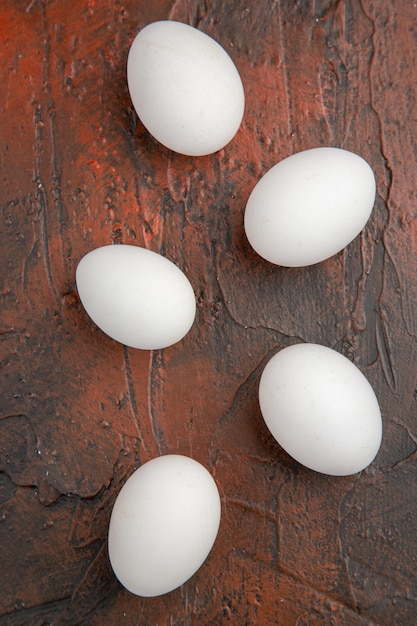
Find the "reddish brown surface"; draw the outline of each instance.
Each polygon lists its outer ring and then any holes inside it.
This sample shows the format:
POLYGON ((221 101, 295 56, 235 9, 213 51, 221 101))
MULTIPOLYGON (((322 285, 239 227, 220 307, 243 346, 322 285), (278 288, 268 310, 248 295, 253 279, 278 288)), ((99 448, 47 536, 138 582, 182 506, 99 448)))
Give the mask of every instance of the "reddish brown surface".
POLYGON ((0 10, 0 188, 2 261, 0 475, 1 625, 214 625, 413 625, 416 619, 417 433, 417 226, 416 69, 417 5, 411 1, 234 1, 2 0, 0 10), (373 466, 354 477, 331 478, 308 471, 289 458, 273 441, 260 417, 256 388, 264 363, 278 348, 299 341, 315 341, 335 348, 353 359, 374 386, 383 412, 384 440, 373 466), (144 461, 165 452, 190 454, 213 472, 221 492, 223 513, 219 537, 205 565, 183 587, 159 599, 142 599, 129 594, 116 582, 107 560, 106 539, 112 504, 126 478, 144 461), (192 159, 171 153, 152 140, 133 112, 124 76, 130 41, 142 26, 160 17, 183 20, 214 36, 231 54, 241 74, 247 97, 243 125, 232 143, 214 156, 192 159), (321 145, 341 146, 363 155, 376 171, 378 195, 372 218, 363 233, 343 252, 318 266, 291 270, 270 266, 249 249, 242 228, 243 207, 254 184, 270 166, 293 152, 321 145), (77 262, 92 248, 112 242, 135 243, 163 253, 187 272, 199 300, 196 323, 182 343, 155 353, 127 349, 106 337, 90 322, 77 297, 74 275, 77 262))

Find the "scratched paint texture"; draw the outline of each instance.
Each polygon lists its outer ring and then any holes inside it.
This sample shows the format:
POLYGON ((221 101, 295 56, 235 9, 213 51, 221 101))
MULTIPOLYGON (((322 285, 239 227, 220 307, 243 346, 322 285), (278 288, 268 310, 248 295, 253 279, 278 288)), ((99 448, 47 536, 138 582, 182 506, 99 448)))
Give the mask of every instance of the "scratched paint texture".
POLYGON ((296 1, 144 0, 2 0, 0 10, 0 112, 1 304, 0 539, 0 625, 220 625, 412 625, 417 613, 416 549, 417 545, 417 366, 417 116, 417 5, 405 0, 296 1), (384 441, 375 462, 358 476, 335 478, 312 473, 289 458, 269 435, 258 409, 257 386, 264 363, 279 349, 297 341, 314 341, 334 348, 352 359, 369 379, 379 398, 384 420, 384 441), (106 539, 112 504, 128 476, 145 461, 167 452, 187 454, 203 463, 215 477, 221 493, 223 513, 219 536, 206 563, 188 583, 162 598, 142 599, 127 593, 114 578, 108 561, 106 539), (155 19, 177 19, 192 24, 217 39, 234 58, 246 90, 245 120, 233 141, 217 154, 202 158, 184 158, 155 143, 135 116, 127 91, 125 68, 129 45, 140 28, 155 19), (375 170, 378 192, 372 217, 361 235, 340 254, 314 267, 295 269, 275 268, 250 249, 243 232, 243 212, 250 190, 269 167, 293 152, 327 144, 360 153, 375 170), (81 306, 75 287, 75 267, 82 256, 95 247, 113 242, 140 245, 162 253, 185 270, 195 290, 198 305, 196 322, 184 341, 161 352, 134 351, 112 341, 95 327, 81 306))

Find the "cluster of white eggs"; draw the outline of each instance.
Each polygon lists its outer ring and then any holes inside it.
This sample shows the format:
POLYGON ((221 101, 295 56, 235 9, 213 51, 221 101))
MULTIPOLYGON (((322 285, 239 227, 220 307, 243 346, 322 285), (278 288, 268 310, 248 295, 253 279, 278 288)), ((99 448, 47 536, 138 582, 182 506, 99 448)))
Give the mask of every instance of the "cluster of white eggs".
MULTIPOLYGON (((278 352, 267 364, 260 379, 259 398, 261 413, 272 435, 293 458, 316 472, 339 476, 357 473, 369 465, 378 452, 383 432, 379 404, 367 379, 351 361, 328 347, 309 343, 292 345, 278 352)), ((175 589, 192 576, 206 559, 214 543, 220 525, 220 497, 212 476, 202 465, 183 455, 163 455, 144 464, 128 479, 115 501, 109 528, 109 557, 116 576, 127 589, 140 596, 156 596, 175 589)), ((244 111, 244 91, 239 74, 228 53, 212 38, 188 25, 173 21, 158 21, 143 28, 133 41, 128 57, 127 74, 128 86, 134 108, 145 127, 161 144, 176 152, 191 156, 211 154, 227 145, 239 129, 244 111)), ((339 252, 359 234, 371 214, 375 199, 375 178, 371 168, 360 156, 339 148, 322 147, 297 153, 274 165, 255 186, 246 205, 244 227, 249 242, 258 254, 274 264, 295 268, 320 262, 339 252)), ((135 349, 162 349, 179 341, 189 332, 196 315, 195 293, 187 277, 174 263, 157 253, 136 246, 118 245, 97 248, 82 258, 75 273, 80 300, 93 321, 112 338, 135 349)))

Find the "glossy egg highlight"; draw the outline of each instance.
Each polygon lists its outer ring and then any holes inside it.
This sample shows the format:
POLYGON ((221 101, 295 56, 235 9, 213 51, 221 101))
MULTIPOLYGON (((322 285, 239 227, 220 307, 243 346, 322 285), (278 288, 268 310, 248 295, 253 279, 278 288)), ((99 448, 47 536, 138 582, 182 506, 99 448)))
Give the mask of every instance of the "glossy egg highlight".
POLYGON ((180 455, 163 455, 144 464, 130 476, 117 497, 111 515, 108 538, 109 558, 115 574, 123 586, 136 595, 150 597, 166 594, 183 584, 202 566, 213 546, 219 529, 221 514, 220 496, 214 480, 206 468, 191 458, 180 455))
POLYGON ((321 345, 306 343, 286 347, 272 357, 262 372, 259 388, 259 399, 261 411, 266 424, 273 436, 286 452, 304 466, 321 473, 338 476, 350 475, 361 471, 373 461, 380 447, 382 435, 382 421, 378 401, 370 384, 358 367, 337 351, 321 345))
POLYGON ((368 163, 360 156, 346 150, 330 147, 320 147, 300 152, 288 157, 271 168, 257 183, 249 196, 244 215, 244 227, 249 243, 260 256, 274 264, 290 267, 308 266, 325 260, 342 250, 362 231, 370 216, 375 200, 376 186, 374 173, 368 163))

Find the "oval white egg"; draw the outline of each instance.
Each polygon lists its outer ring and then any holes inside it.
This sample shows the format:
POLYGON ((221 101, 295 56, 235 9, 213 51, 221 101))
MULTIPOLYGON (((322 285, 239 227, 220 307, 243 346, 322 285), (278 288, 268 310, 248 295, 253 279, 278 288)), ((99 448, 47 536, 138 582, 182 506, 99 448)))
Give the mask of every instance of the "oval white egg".
POLYGON ((245 231, 250 244, 260 256, 275 264, 290 267, 306 266, 320 262, 336 254, 351 242, 362 230, 369 218, 375 201, 376 186, 374 173, 369 165, 362 157, 346 150, 330 147, 320 147, 297 153, 276 164, 258 182, 249 197, 245 211, 244 220, 245 231))
POLYGON ((189 156, 200 156, 216 152, 230 142, 239 128, 244 113, 244 94, 242 82, 236 67, 228 54, 214 39, 195 28, 183 23, 174 21, 158 21, 144 27, 135 38, 129 51, 127 66, 127 81, 132 102, 138 116, 148 131, 162 144, 172 150, 189 156))
POLYGON ((271 358, 262 372, 259 389, 259 400, 262 415, 271 433, 284 450, 300 463, 311 469, 325 474, 341 476, 355 474, 369 465, 375 457, 380 447, 382 434, 382 422, 378 401, 372 388, 365 376, 352 362, 336 351, 320 345, 307 343, 293 345, 283 349, 271 358))
POLYGON ((110 562, 117 578, 133 594, 148 597, 162 595, 180 586, 198 570, 207 557, 215 541, 219 528, 221 513, 220 497, 214 480, 208 470, 195 460, 181 455, 165 455, 147 462, 132 474, 121 490, 115 502, 110 519, 108 542, 110 562))
POLYGON ((76 283, 80 299, 87 313, 101 330, 115 340, 130 347, 144 349, 158 349, 167 347, 181 340, 192 327, 196 311, 195 293, 187 277, 174 263, 157 253, 141 247, 121 244, 104 246, 93 250, 84 256, 78 264, 76 272, 76 283))

